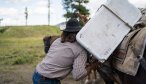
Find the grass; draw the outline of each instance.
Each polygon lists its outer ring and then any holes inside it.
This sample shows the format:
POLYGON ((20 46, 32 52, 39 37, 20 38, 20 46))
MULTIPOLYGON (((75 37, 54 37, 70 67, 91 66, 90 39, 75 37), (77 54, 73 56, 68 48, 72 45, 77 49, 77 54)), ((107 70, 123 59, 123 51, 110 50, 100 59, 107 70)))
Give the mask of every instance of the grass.
POLYGON ((32 63, 36 60, 38 59, 36 58, 42 57, 44 55, 43 50, 43 46, 42 39, 40 38, 20 38, 22 39, 14 38, 11 38, 7 39, 3 39, 0 44, 0 64, 6 64, 10 65, 19 64, 32 63))
POLYGON ((60 33, 60 31, 57 27, 53 26, 14 26, 10 27, 8 26, 9 27, 4 27, 0 28, 0 37, 6 38, 6 37, 10 38, 11 37, 19 38, 34 37, 41 37, 45 35, 56 35, 60 33))
MULTIPOLYGON (((45 55, 44 51, 43 50, 43 42, 42 40, 44 36, 51 35, 60 35, 61 32, 60 32, 59 28, 58 28, 54 26, 11 26, 13 27, 10 26, 6 27, 0 27, 0 84, 32 84, 32 75, 38 62, 40 62, 45 55)), ((69 75, 67 78, 62 81, 62 84, 80 84, 80 82, 73 81, 71 76, 69 75)))
POLYGON ((0 65, 9 65, 26 64, 35 64, 44 56, 43 45, 42 39, 44 36, 51 35, 60 35, 60 29, 54 26, 25 26, 14 26, 12 27, 1 27, 0 30, 0 65))

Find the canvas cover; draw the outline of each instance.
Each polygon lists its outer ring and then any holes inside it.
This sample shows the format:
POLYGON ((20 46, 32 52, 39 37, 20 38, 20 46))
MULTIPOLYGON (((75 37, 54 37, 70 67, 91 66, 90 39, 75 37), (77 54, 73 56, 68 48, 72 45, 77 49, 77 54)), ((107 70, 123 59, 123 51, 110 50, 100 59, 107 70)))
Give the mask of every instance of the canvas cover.
POLYGON ((124 73, 134 76, 136 75, 140 64, 140 60, 143 59, 144 50, 146 45, 146 27, 144 28, 135 30, 131 32, 127 35, 119 46, 114 52, 113 57, 113 66, 118 70, 124 73))

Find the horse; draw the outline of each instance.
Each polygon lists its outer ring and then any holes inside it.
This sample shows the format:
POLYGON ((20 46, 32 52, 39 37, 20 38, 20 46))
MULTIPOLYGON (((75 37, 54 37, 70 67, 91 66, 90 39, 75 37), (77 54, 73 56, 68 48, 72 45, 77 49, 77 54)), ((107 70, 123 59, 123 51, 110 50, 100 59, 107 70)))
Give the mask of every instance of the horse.
MULTIPOLYGON (((132 76, 119 71, 113 68, 109 68, 111 67, 100 65, 104 67, 102 69, 102 70, 98 68, 97 71, 97 73, 99 73, 104 81, 105 83, 106 84, 114 84, 116 79, 115 79, 111 76, 114 74, 115 76, 115 74, 119 76, 116 77, 120 77, 119 78, 121 82, 121 83, 118 84, 145 84, 146 80, 146 71, 140 64, 139 69, 136 75, 137 76, 132 76), (106 72, 102 73, 104 72, 102 71, 108 71, 106 72), (107 72, 108 74, 108 75, 106 74, 107 72), (114 73, 113 72, 114 70, 114 73)), ((48 36, 43 38, 44 46, 45 46, 44 48, 44 52, 47 53, 49 49, 48 47, 50 47, 50 46, 55 39, 59 38, 59 36, 48 36)), ((94 80, 92 82, 90 77, 89 79, 90 76, 88 76, 88 81, 87 83, 87 79, 85 83, 86 84, 95 84, 98 82, 97 80, 96 83, 92 83, 96 81, 94 80)), ((144 52, 143 58, 144 57, 145 60, 146 58, 146 46, 144 52)), ((95 70, 94 70, 93 74, 95 78, 94 79, 96 79, 96 75, 95 70)), ((99 65, 101 64, 97 64, 99 65)))
MULTIPOLYGON (((105 63, 105 65, 101 64, 98 63, 99 67, 98 67, 96 72, 100 74, 101 77, 105 83, 106 84, 116 84, 114 83, 119 84, 145 84, 146 80, 146 70, 141 66, 143 65, 140 65, 137 73, 135 76, 132 76, 117 70, 113 67, 112 68, 112 63, 111 65, 110 60, 107 66, 105 63)), ((60 36, 48 36, 43 39, 44 45, 45 46, 44 49, 45 53, 47 53, 49 49, 50 46, 55 39, 59 37, 60 36)), ((146 47, 145 45, 144 55, 143 53, 143 58, 146 59, 146 47)), ((143 26, 143 24, 139 24, 141 25, 137 25, 135 26, 140 28, 145 26, 146 26, 146 25, 143 26)), ((93 83, 88 83, 90 82, 86 83, 87 84, 97 84, 97 82, 95 83, 91 82, 93 83)), ((91 80, 90 78, 87 79, 91 80)), ((111 60, 111 58, 108 59, 111 60)), ((95 73, 94 74, 95 76, 95 73)), ((96 76, 95 77, 96 79, 96 76)))
POLYGON ((43 38, 44 47, 44 51, 47 55, 47 53, 51 45, 56 39, 60 37, 61 36, 46 36, 43 38))
MULTIPOLYGON (((116 72, 119 76, 122 82, 122 84, 145 84, 146 82, 146 71, 140 64, 138 71, 136 75, 134 76, 129 75, 116 70, 116 72)), ((146 59, 146 45, 145 48, 143 58, 146 59)))

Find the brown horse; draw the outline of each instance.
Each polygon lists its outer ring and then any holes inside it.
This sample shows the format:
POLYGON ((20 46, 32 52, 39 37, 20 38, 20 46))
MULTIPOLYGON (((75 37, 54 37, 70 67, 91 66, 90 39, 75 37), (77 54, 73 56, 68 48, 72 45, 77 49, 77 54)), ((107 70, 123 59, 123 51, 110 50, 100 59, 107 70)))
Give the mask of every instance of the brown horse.
POLYGON ((44 52, 47 53, 51 45, 56 39, 60 37, 61 36, 46 36, 43 38, 44 48, 44 52))
MULTIPOLYGON (((137 76, 132 76, 121 72, 117 70, 115 70, 115 69, 105 65, 106 66, 102 65, 101 64, 102 68, 102 71, 101 68, 98 68, 97 71, 98 71, 105 82, 105 84, 114 84, 116 79, 115 80, 113 76, 112 78, 113 73, 115 76, 115 74, 118 75, 122 83, 120 84, 145 84, 146 82, 146 70, 140 65, 139 69, 136 75, 137 76)), ((55 39, 59 38, 59 36, 46 36, 48 37, 44 37, 43 41, 44 43, 44 47, 45 45, 44 50, 46 53, 47 53, 49 49, 49 47, 55 39)), ((146 50, 145 48, 144 55, 143 57, 146 59, 146 50)))

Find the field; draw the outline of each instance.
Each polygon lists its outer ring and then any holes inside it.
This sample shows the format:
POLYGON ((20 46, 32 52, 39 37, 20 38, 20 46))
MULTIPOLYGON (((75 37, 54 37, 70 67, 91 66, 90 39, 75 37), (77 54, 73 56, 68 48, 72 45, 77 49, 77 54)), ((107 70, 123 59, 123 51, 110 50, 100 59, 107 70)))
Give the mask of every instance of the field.
MULTIPOLYGON (((42 39, 44 36, 51 35, 59 35, 61 34, 60 29, 54 26, 8 26, 6 27, 0 27, 0 84, 32 84, 32 80, 31 80, 34 69, 38 62, 40 62, 45 55, 44 51, 43 50, 43 43, 42 39)), ((76 84, 79 82, 72 81, 72 77, 68 75, 67 79, 63 80, 62 83, 63 84, 76 84), (66 81, 67 80, 69 81, 66 81)))

